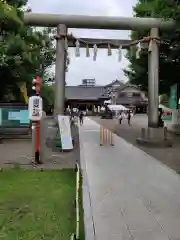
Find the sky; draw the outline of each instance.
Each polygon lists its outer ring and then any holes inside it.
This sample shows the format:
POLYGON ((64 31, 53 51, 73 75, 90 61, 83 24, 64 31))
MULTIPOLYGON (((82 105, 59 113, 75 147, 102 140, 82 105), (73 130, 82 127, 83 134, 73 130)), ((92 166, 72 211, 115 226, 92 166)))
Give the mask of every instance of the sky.
MULTIPOLYGON (((85 53, 85 49, 82 48, 80 51, 80 56, 78 59, 75 55, 75 49, 71 48, 67 51, 69 52, 70 60, 69 70, 66 75, 66 81, 68 85, 76 85, 81 84, 82 79, 96 78, 96 85, 102 85, 107 84, 117 79, 123 81, 127 81, 126 77, 124 76, 123 69, 128 67, 128 62, 125 56, 125 49, 123 52, 123 56, 121 62, 118 62, 118 57, 117 50, 112 51, 112 56, 107 56, 107 49, 98 49, 97 60, 93 62, 93 49, 90 50, 90 57, 86 59, 85 53)), ((127 0, 123 1, 117 0, 40 0, 42 1, 34 0, 28 0, 29 4, 32 10, 32 12, 41 13, 68 14, 79 15, 106 16, 117 16, 128 17, 132 16, 132 7, 136 5, 137 0, 127 0)), ((130 31, 99 30, 79 29, 69 29, 69 32, 78 38, 83 37, 95 38, 120 39, 129 39, 130 31)), ((52 70, 54 73, 54 66, 52 70)))

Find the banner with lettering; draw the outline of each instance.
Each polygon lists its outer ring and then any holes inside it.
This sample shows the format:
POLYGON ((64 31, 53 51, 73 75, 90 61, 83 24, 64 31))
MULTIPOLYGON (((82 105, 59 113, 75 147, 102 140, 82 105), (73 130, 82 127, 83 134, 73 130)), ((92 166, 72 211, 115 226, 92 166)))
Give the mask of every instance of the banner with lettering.
POLYGON ((62 149, 67 150, 73 149, 72 137, 71 132, 70 124, 70 120, 69 116, 62 115, 58 115, 58 120, 59 130, 60 134, 61 142, 62 149))

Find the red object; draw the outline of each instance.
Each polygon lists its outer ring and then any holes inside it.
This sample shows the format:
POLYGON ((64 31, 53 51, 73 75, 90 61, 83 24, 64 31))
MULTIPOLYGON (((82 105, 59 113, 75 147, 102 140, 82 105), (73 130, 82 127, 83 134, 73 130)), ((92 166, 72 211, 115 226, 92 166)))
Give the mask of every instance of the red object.
MULTIPOLYGON (((36 122, 35 133, 35 159, 36 163, 40 164, 38 163, 40 163, 40 153, 39 155, 40 149, 40 121, 38 121, 36 122)), ((36 78, 36 95, 39 96, 40 94, 40 78, 38 75, 36 78)))
POLYGON ((36 139, 35 146, 35 151, 38 152, 39 152, 39 148, 40 136, 40 123, 38 120, 36 123, 36 130, 35 135, 36 139))
POLYGON ((40 93, 40 77, 38 75, 36 78, 36 95, 39 95, 40 93))

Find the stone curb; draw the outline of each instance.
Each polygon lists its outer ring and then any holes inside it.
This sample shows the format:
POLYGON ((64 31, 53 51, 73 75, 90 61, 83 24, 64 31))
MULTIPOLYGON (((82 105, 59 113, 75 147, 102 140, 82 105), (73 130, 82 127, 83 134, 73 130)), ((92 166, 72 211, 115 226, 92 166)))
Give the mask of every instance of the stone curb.
POLYGON ((80 128, 79 130, 79 137, 80 155, 80 165, 82 170, 83 180, 83 201, 84 217, 85 235, 85 240, 96 240, 94 224, 92 210, 91 199, 89 185, 88 181, 87 170, 85 161, 84 156, 83 144, 80 139, 80 128))
POLYGON ((138 144, 143 146, 155 148, 167 148, 172 147, 172 142, 169 140, 157 140, 149 139, 137 138, 136 141, 138 144))

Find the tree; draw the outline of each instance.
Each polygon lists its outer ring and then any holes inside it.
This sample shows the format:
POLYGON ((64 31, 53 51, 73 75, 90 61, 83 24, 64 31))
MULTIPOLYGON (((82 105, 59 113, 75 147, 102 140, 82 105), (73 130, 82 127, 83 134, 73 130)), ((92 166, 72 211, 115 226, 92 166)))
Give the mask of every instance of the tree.
MULTIPOLYGON (((160 52, 160 72, 159 76, 160 82, 160 93, 168 93, 171 85, 179 82, 180 76, 180 72, 179 68, 180 62, 180 28, 175 30, 173 29, 169 31, 161 31, 160 34, 161 39, 160 52)), ((180 1, 174 0, 139 0, 134 9, 134 17, 147 17, 151 16, 156 17, 167 19, 171 18, 178 22, 180 21, 180 1)), ((135 54, 135 50, 131 51, 129 50, 127 53, 127 57, 130 62, 129 68, 124 71, 128 77, 130 82, 133 84, 139 85, 143 90, 148 91, 148 55, 147 50, 143 50, 139 60, 136 59, 135 54)), ((132 32, 131 37, 132 40, 136 40, 149 35, 149 31, 135 31, 137 32, 132 32)))
POLYGON ((0 62, 0 78, 1 82, 0 95, 0 100, 20 100, 23 98, 20 90, 20 86, 25 82, 29 90, 32 86, 32 79, 37 75, 43 76, 48 70, 50 66, 54 63, 55 57, 55 49, 54 45, 52 41, 51 30, 50 28, 45 28, 41 30, 37 30, 32 27, 28 27, 23 24, 23 11, 30 11, 24 7, 26 7, 27 1, 25 0, 10 0, 6 2, 0 2, 0 13, 3 12, 3 15, 1 15, 0 28, 1 33, 0 48, 1 53, 0 62), (11 10, 7 11, 6 10, 9 6, 11 10))
POLYGON ((53 106, 54 102, 54 85, 48 85, 43 83, 42 85, 41 83, 41 96, 43 100, 43 105, 46 110, 48 106, 53 106))

